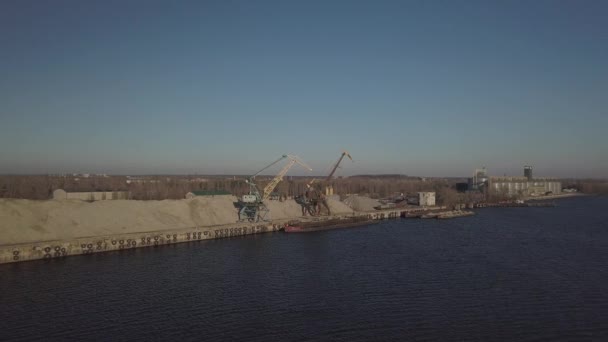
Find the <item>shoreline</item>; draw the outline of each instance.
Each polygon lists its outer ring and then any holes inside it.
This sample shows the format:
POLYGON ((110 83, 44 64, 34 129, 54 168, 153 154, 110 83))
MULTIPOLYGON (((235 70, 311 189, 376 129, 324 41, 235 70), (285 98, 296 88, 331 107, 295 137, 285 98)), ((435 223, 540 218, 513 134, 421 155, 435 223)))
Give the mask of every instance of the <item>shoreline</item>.
MULTIPOLYGON (((49 201, 34 204, 53 207, 45 212, 37 213, 30 208, 21 212, 0 212, 0 217, 8 219, 10 215, 21 217, 38 215, 36 225, 26 226, 33 223, 29 221, 16 222, 11 228, 18 231, 32 229, 36 231, 40 225, 50 222, 56 225, 54 229, 62 233, 62 238, 52 238, 57 235, 47 234, 46 238, 41 234, 40 239, 32 238, 31 231, 29 237, 24 236, 24 241, 0 244, 0 264, 43 259, 60 258, 69 256, 145 247, 151 247, 188 242, 280 231, 291 221, 295 219, 317 222, 321 225, 327 220, 347 220, 356 217, 366 217, 370 222, 388 219, 407 218, 409 213, 420 211, 420 208, 396 208, 384 210, 344 212, 329 216, 311 217, 306 218, 293 214, 272 220, 256 222, 238 222, 215 224, 190 224, 172 224, 167 221, 167 212, 149 212, 129 211, 128 205, 117 217, 105 217, 99 213, 88 219, 105 221, 118 220, 126 215, 140 219, 140 224, 147 222, 148 217, 138 217, 142 215, 160 216, 162 225, 154 224, 129 228, 100 230, 83 224, 91 221, 82 221, 82 225, 75 224, 72 232, 66 223, 74 221, 75 217, 63 216, 68 213, 62 210, 54 211, 61 203, 49 201)), ((588 196, 592 195, 577 193, 542 196, 526 199, 530 201, 588 196)), ((103 203, 78 203, 78 207, 113 206, 121 206, 116 200, 103 203)), ((192 205, 193 200, 180 200, 181 204, 192 205)), ((148 204, 129 201, 130 205, 145 206, 148 204)), ((424 208, 424 212, 445 208, 440 207, 424 208)), ((3 224, 9 228, 10 223, 3 219, 3 224)), ((156 208, 159 202, 149 204, 156 208)), ((32 201, 15 200, 15 203, 32 201)), ((9 236, 4 228, 5 237, 9 236)), ((86 208, 84 213, 91 213, 86 208)), ((104 212, 108 216, 111 212, 104 212)), ((167 202, 168 205, 176 202, 167 202)), ((299 211, 299 206, 294 207, 299 211)))
MULTIPOLYGON (((129 249, 151 247, 206 240, 242 236, 256 234, 275 232, 282 230, 294 218, 252 223, 246 223, 240 222, 220 225, 173 228, 169 227, 159 230, 131 232, 122 234, 108 234, 85 237, 81 237, 0 245, 0 264, 47 259, 64 258, 64 257, 108 252, 129 249)), ((383 220, 400 218, 401 210, 385 210, 373 213, 357 212, 347 215, 338 215, 315 217, 319 222, 335 219, 340 221, 355 217, 364 217, 372 223, 383 220)))
POLYGON ((565 193, 552 195, 534 196, 530 196, 522 198, 522 200, 527 201, 542 200, 557 199, 575 197, 590 196, 594 196, 591 194, 580 193, 576 192, 577 193, 565 193))

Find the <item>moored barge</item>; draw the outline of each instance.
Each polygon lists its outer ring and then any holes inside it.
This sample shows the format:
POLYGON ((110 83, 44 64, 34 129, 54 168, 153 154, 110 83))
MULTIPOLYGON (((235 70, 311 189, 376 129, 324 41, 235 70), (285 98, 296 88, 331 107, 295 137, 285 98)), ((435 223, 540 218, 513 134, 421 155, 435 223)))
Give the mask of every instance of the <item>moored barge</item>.
POLYGON ((375 221, 365 216, 358 216, 360 217, 340 218, 318 221, 291 221, 284 226, 284 231, 288 233, 300 233, 317 231, 352 227, 371 224, 375 221))

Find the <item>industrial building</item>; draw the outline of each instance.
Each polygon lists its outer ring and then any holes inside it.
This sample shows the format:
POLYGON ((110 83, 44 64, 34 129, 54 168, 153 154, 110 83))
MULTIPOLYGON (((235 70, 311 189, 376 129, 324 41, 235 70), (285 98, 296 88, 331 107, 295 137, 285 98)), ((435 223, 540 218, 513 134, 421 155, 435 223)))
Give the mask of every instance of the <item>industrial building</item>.
POLYGON ((499 194, 504 194, 510 196, 537 196, 549 194, 560 194, 562 191, 562 185, 560 181, 554 178, 533 178, 533 166, 526 165, 524 168, 524 173, 523 177, 502 177, 488 176, 486 168, 476 169, 474 172, 473 177, 468 179, 468 184, 464 183, 458 184, 458 191, 467 191, 480 192, 484 193, 488 190, 493 191, 499 194))
POLYGON ((524 178, 525 176, 528 180, 532 180, 533 179, 533 175, 532 170, 533 170, 532 166, 530 166, 526 165, 525 167, 524 165, 524 178))
POLYGON ((532 173, 533 167, 526 165, 524 168, 524 177, 490 177, 488 181, 489 188, 496 192, 510 196, 538 196, 550 194, 560 194, 562 191, 562 186, 561 182, 554 178, 534 178, 532 173))
POLYGON ((549 194, 560 194, 562 191, 561 183, 555 179, 547 178, 536 178, 531 180, 524 176, 525 177, 489 177, 489 188, 498 193, 503 193, 509 196, 514 196, 518 195, 527 196, 537 196, 549 194))
POLYGON ((468 179, 468 190, 475 191, 485 191, 486 188, 488 183, 488 178, 487 171, 485 167, 484 167, 480 169, 476 169, 473 175, 473 177, 468 179))
POLYGON ((436 199, 435 192, 418 192, 418 205, 421 206, 435 206, 436 203, 435 200, 436 199))
POLYGON ((411 195, 407 196, 406 201, 408 204, 422 206, 435 206, 436 204, 435 200, 436 198, 436 193, 434 192, 418 192, 414 195, 411 195))

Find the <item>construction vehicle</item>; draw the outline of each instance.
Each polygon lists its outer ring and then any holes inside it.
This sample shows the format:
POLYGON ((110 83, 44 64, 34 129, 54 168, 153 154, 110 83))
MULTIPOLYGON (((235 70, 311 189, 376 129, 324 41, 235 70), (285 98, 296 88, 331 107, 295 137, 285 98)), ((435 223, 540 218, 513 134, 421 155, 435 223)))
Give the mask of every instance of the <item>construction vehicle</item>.
POLYGON ((268 200, 273 191, 293 165, 299 164, 310 171, 313 170, 297 156, 289 154, 285 154, 275 161, 254 174, 247 179, 246 182, 249 186, 249 193, 242 196, 238 203, 239 207, 239 221, 247 220, 250 222, 257 222, 261 220, 269 220, 269 210, 264 201, 268 200), (260 192, 255 182, 255 177, 265 170, 282 161, 284 159, 289 159, 289 161, 269 183, 264 187, 263 192, 260 192))

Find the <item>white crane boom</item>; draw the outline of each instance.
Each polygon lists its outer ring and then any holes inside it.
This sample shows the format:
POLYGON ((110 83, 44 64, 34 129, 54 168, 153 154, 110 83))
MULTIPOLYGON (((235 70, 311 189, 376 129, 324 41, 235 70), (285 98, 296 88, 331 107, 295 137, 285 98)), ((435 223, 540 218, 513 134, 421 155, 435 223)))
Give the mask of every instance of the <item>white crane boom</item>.
POLYGON ((297 163, 312 172, 312 169, 305 163, 296 156, 292 155, 286 155, 290 160, 276 176, 272 180, 264 189, 262 200, 267 200, 272 192, 283 178, 284 176, 293 165, 297 163))

